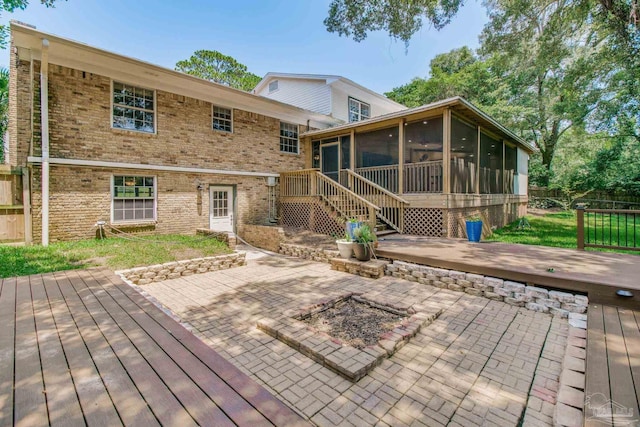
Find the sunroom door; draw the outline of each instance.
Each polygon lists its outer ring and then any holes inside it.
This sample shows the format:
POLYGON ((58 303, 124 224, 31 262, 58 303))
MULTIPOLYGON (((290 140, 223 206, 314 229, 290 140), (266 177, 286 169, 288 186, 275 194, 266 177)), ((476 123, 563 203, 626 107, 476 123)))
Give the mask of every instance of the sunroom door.
POLYGON ((210 230, 233 232, 233 187, 213 186, 210 189, 210 230))
POLYGON ((336 181, 339 181, 340 159, 340 151, 338 142, 331 144, 321 145, 321 169, 322 173, 326 175, 330 178, 336 181))

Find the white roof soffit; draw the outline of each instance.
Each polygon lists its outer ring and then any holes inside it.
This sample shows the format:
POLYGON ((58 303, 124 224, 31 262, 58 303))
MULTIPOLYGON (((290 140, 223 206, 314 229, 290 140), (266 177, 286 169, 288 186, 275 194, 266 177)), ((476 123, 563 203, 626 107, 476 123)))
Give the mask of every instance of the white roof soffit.
POLYGON ((407 107, 388 98, 383 95, 361 85, 347 78, 341 76, 335 75, 307 74, 269 72, 264 77, 256 86, 254 89, 254 93, 258 92, 270 81, 276 79, 291 79, 314 80, 320 80, 329 85, 337 84, 341 86, 341 89, 346 90, 350 86, 357 88, 401 108, 406 109, 407 107))
POLYGON ((46 38, 49 42, 49 63, 54 64, 107 77, 125 82, 189 97, 228 107, 240 109, 304 125, 310 119, 309 126, 316 128, 323 128, 343 122, 328 116, 313 112, 205 80, 183 73, 156 65, 103 50, 81 43, 38 31, 30 27, 12 22, 11 29, 13 43, 18 49, 18 54, 22 60, 41 59, 42 40, 46 38))
POLYGON ((306 132, 300 135, 303 137, 312 137, 325 134, 330 132, 345 131, 367 125, 386 121, 392 119, 399 119, 403 117, 441 108, 451 107, 455 112, 457 106, 461 110, 465 110, 471 113, 484 122, 488 123, 498 131, 531 153, 535 151, 535 148, 525 140, 518 136, 498 122, 490 116, 463 98, 459 97, 453 97, 425 105, 395 112, 365 120, 336 126, 330 128, 306 132))

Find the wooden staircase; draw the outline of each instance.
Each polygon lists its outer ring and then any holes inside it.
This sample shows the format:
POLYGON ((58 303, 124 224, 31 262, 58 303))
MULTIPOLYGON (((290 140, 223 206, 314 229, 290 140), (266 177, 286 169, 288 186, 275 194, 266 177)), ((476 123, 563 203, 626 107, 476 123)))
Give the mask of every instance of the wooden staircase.
POLYGON ((352 219, 367 223, 381 235, 403 231, 404 207, 409 204, 399 197, 350 170, 341 170, 341 180, 345 185, 339 183, 323 174, 317 169, 307 169, 280 174, 280 197, 284 200, 303 200, 307 198, 313 198, 320 201, 325 210, 341 222, 345 222, 352 219))

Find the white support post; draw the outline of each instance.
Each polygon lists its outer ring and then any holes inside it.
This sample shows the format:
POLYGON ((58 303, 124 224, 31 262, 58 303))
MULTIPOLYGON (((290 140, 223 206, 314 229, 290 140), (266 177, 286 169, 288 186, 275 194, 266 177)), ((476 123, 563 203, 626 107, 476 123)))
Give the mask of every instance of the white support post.
POLYGON ((49 186, 50 182, 49 173, 49 124, 48 93, 48 59, 49 41, 43 38, 42 43, 41 68, 40 70, 41 112, 42 169, 41 184, 42 206, 42 246, 48 246, 49 242, 49 186))

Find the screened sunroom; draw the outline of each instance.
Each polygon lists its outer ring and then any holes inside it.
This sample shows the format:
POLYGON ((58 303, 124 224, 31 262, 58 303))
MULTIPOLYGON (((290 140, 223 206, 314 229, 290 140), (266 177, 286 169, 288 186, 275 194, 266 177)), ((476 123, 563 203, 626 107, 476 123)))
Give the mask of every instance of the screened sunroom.
POLYGON ((459 219, 472 214, 484 216, 489 227, 499 226, 524 214, 526 208, 528 155, 533 151, 531 146, 482 111, 461 98, 454 98, 443 101, 328 129, 307 132, 302 135, 302 141, 306 149, 308 170, 316 171, 345 188, 374 203, 372 192, 374 186, 398 197, 403 202, 403 232, 410 229, 414 234, 457 235, 459 219), (432 225, 421 226, 426 221, 432 225))

